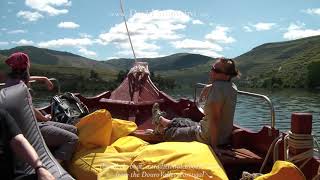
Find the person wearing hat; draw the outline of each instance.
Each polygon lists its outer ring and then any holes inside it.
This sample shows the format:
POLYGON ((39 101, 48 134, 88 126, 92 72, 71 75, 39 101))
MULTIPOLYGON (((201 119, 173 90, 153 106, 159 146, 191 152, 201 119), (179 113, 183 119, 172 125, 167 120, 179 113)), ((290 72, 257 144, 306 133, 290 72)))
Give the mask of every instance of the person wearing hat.
MULTIPOLYGON (((50 148, 54 150, 53 154, 59 162, 66 160, 70 160, 78 142, 77 129, 75 126, 51 121, 51 116, 49 115, 44 116, 40 111, 35 108, 33 108, 36 118, 37 118, 39 127, 46 143, 50 148)), ((6 87, 12 86, 18 84, 22 82, 29 86, 29 81, 32 80, 41 81, 47 84, 49 90, 53 89, 53 85, 50 80, 46 77, 42 76, 30 76, 29 70, 31 65, 30 60, 28 55, 22 52, 17 52, 12 54, 11 54, 5 62, 11 68, 11 72, 9 72, 8 77, 6 81, 6 87)))
POLYGON ((229 143, 233 127, 233 120, 237 98, 237 88, 235 84, 231 82, 232 78, 240 75, 239 71, 236 68, 233 59, 219 58, 216 62, 211 65, 211 69, 209 76, 212 82, 203 89, 200 98, 205 97, 206 100, 204 108, 204 116, 199 122, 195 122, 187 118, 175 118, 171 120, 164 117, 159 108, 159 104, 155 103, 152 109, 153 122, 156 126, 155 133, 163 135, 166 141, 197 141, 214 146, 227 144, 229 143))

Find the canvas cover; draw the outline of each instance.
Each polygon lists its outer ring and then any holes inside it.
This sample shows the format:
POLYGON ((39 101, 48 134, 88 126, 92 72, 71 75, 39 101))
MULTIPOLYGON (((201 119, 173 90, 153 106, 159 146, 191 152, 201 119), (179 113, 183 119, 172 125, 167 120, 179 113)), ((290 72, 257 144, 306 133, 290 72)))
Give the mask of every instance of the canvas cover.
MULTIPOLYGON (((82 138, 99 139, 103 136, 105 138, 110 137, 109 144, 100 144, 101 146, 90 147, 81 145, 75 154, 69 168, 70 172, 76 179, 81 180, 99 179, 103 180, 116 179, 114 180, 123 179, 228 179, 222 166, 216 155, 208 145, 197 142, 166 142, 155 144, 150 144, 136 137, 128 135, 136 129, 134 122, 114 119, 105 110, 101 111, 95 111, 102 116, 93 115, 90 121, 86 119, 86 125, 95 124, 95 121, 101 122, 99 129, 110 129, 105 135, 101 135, 100 130, 87 132, 88 129, 78 127, 80 142, 82 138), (91 132, 90 136, 81 136, 82 133, 86 134, 91 132), (106 122, 111 121, 112 127, 106 122), (101 117, 106 118, 101 120, 101 117)), ((98 142, 107 142, 107 140, 101 141, 100 140, 95 142, 96 146, 98 142)))

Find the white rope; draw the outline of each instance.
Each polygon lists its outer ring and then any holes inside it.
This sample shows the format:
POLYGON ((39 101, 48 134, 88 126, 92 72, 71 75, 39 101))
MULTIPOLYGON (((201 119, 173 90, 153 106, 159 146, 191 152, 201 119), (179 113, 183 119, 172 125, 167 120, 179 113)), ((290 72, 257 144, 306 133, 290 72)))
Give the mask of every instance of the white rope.
POLYGON ((280 137, 275 138, 271 144, 265 157, 262 165, 259 172, 262 173, 265 166, 272 151, 273 148, 274 150, 274 155, 275 153, 275 149, 277 148, 274 148, 277 143, 281 138, 283 136, 278 136, 280 137))
POLYGON ((307 134, 296 134, 289 131, 287 135, 285 136, 284 141, 284 160, 289 161, 295 164, 299 162, 303 162, 302 163, 299 167, 300 169, 304 167, 304 166, 308 161, 312 159, 314 150, 313 149, 313 135, 307 134), (290 156, 289 151, 289 147, 291 147, 294 149, 306 149, 306 151, 302 153, 292 156, 290 156))
POLYGON ((131 38, 127 24, 127 23, 124 10, 123 5, 123 4, 122 0, 120 0, 120 6, 122 14, 126 29, 129 40, 131 47, 134 57, 135 62, 137 62, 136 56, 133 46, 131 38))
MULTIPOLYGON (((317 147, 319 153, 320 152, 320 148, 319 144, 314 136, 309 134, 296 134, 289 131, 287 135, 284 138, 284 160, 289 161, 295 164, 299 162, 303 161, 299 168, 303 168, 307 162, 313 158, 314 152, 317 149, 314 149, 314 141, 317 147), (289 151, 289 147, 291 147, 295 149, 307 149, 305 152, 298 154, 294 156, 290 157, 289 151)), ((261 174, 271 153, 272 148, 273 150, 273 162, 277 161, 279 159, 278 157, 279 151, 278 151, 282 136, 278 136, 280 137, 275 138, 271 144, 269 148, 263 163, 260 169, 261 174)), ((320 180, 320 166, 319 166, 317 174, 314 176, 312 180, 320 180)))

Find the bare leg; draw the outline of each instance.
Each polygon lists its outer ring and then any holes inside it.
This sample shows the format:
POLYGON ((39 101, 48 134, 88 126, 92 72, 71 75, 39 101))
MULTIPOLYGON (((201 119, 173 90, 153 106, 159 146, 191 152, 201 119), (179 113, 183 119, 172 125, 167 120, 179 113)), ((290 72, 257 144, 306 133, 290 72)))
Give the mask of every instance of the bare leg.
POLYGON ((164 134, 165 129, 168 127, 171 122, 172 121, 161 116, 159 118, 159 124, 156 125, 155 130, 158 134, 164 134))
POLYGON ((171 121, 171 120, 168 119, 163 117, 162 115, 160 118, 160 124, 165 128, 166 128, 170 125, 171 121))

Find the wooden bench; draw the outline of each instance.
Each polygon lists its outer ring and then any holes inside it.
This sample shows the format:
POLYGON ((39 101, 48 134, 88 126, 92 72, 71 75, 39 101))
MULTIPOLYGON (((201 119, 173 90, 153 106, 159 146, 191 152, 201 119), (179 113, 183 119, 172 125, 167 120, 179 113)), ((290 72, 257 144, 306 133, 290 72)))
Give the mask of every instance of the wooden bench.
POLYGON ((262 164, 264 158, 251 151, 247 149, 243 148, 235 148, 229 147, 231 148, 219 148, 215 151, 218 151, 216 152, 222 164, 227 166, 228 165, 247 165, 256 164, 254 165, 262 164))

